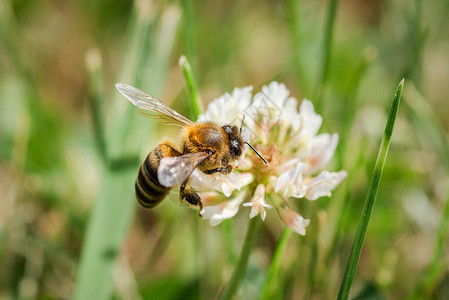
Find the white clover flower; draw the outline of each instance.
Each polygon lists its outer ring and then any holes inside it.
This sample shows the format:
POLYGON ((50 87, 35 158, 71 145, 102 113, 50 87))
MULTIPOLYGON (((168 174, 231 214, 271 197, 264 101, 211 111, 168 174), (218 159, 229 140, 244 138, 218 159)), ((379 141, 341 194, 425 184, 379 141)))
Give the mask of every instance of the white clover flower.
POLYGON ((314 110, 312 102, 303 99, 298 112, 298 101, 290 96, 290 92, 283 84, 272 82, 253 97, 251 96, 252 87, 237 88, 230 94, 226 94, 212 101, 204 114, 200 115, 198 121, 212 121, 221 124, 230 124, 239 126, 245 115, 244 141, 251 141, 253 145, 268 162, 268 166, 264 164, 253 151, 244 152, 238 166, 231 174, 225 175, 220 174, 206 175, 196 170, 191 177, 191 185, 201 191, 200 195, 204 206, 200 213, 205 219, 209 219, 211 225, 216 225, 225 219, 235 217, 241 205, 251 207, 250 219, 259 215, 263 221, 266 217, 265 208, 274 207, 285 224, 301 235, 305 235, 309 220, 303 218, 288 205, 286 199, 304 198, 312 201, 324 196, 331 196, 331 192, 346 176, 346 171, 330 172, 322 169, 332 158, 338 142, 338 134, 318 133, 323 120, 314 110), (279 196, 270 197, 275 194, 279 196))

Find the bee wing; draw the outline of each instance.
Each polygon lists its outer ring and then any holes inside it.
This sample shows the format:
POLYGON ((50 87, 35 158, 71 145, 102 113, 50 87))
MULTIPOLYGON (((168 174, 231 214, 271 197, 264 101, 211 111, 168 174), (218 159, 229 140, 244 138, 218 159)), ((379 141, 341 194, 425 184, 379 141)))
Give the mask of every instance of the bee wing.
POLYGON ((167 124, 182 126, 187 126, 194 123, 188 119, 174 110, 172 109, 160 100, 152 96, 145 93, 134 87, 127 84, 121 83, 117 83, 116 86, 117 90, 123 95, 132 103, 140 109, 142 114, 146 116, 154 117, 158 118, 162 120, 167 124))
POLYGON ((168 187, 172 187, 180 184, 188 178, 192 173, 197 166, 204 160, 211 155, 204 152, 200 152, 198 153, 191 153, 173 157, 165 157, 161 159, 158 169, 158 179, 161 185, 168 187))

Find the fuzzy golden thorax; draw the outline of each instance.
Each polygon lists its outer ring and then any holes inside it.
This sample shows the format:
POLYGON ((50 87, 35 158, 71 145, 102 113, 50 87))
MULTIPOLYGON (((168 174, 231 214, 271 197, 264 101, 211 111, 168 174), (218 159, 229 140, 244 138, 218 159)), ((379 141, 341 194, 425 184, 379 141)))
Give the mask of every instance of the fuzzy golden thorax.
POLYGON ((226 174, 232 171, 234 162, 239 159, 242 153, 243 141, 240 135, 240 132, 236 126, 227 125, 223 126, 220 126, 212 122, 199 122, 187 127, 181 132, 182 148, 183 154, 190 153, 205 152, 211 155, 198 166, 199 170, 207 173, 212 170, 223 169, 220 173, 226 174))

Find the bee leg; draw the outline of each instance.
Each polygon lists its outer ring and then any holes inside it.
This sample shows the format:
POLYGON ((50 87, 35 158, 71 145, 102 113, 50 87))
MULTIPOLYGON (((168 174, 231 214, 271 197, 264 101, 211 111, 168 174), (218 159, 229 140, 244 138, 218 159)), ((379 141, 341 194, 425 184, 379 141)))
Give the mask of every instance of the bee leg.
POLYGON ((198 206, 201 213, 201 211, 203 207, 200 196, 197 193, 190 189, 186 187, 187 183, 188 182, 183 182, 183 183, 180 187, 180 202, 185 201, 189 203, 190 205, 194 206, 198 206))
POLYGON ((229 174, 232 170, 233 169, 231 165, 226 166, 228 167, 222 168, 218 168, 210 170, 203 171, 204 173, 209 175, 212 174, 217 173, 221 173, 225 175, 229 174))

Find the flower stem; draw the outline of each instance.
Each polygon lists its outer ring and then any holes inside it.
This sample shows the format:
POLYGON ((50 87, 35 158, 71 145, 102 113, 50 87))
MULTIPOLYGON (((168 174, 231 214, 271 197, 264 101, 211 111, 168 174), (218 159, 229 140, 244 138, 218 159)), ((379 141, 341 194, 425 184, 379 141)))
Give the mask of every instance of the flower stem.
POLYGON ((286 227, 283 232, 281 237, 279 241, 273 257, 265 282, 263 286, 260 298, 262 300, 268 299, 272 299, 271 296, 273 292, 274 287, 277 281, 278 274, 283 257, 288 244, 289 239, 292 233, 292 231, 290 228, 286 227))
POLYGON ((346 267, 345 273, 342 281, 337 299, 348 299, 350 289, 355 273, 362 249, 367 228, 377 195, 378 190, 380 185, 380 181, 383 171, 391 139, 403 89, 404 78, 399 84, 394 96, 388 119, 386 125, 384 135, 380 147, 367 195, 362 213, 362 217, 359 224, 348 261, 346 267))
POLYGON ((255 217, 256 218, 250 219, 245 238, 238 262, 229 281, 220 297, 220 300, 227 300, 231 299, 237 290, 239 286, 241 280, 245 274, 248 262, 249 256, 258 236, 259 231, 260 227, 260 222, 259 218, 255 217))
POLYGON ((234 250, 234 245, 235 237, 233 225, 233 221, 232 219, 228 219, 223 221, 222 226, 221 226, 225 241, 225 245, 228 259, 228 261, 231 265, 235 264, 237 260, 237 256, 234 250))

